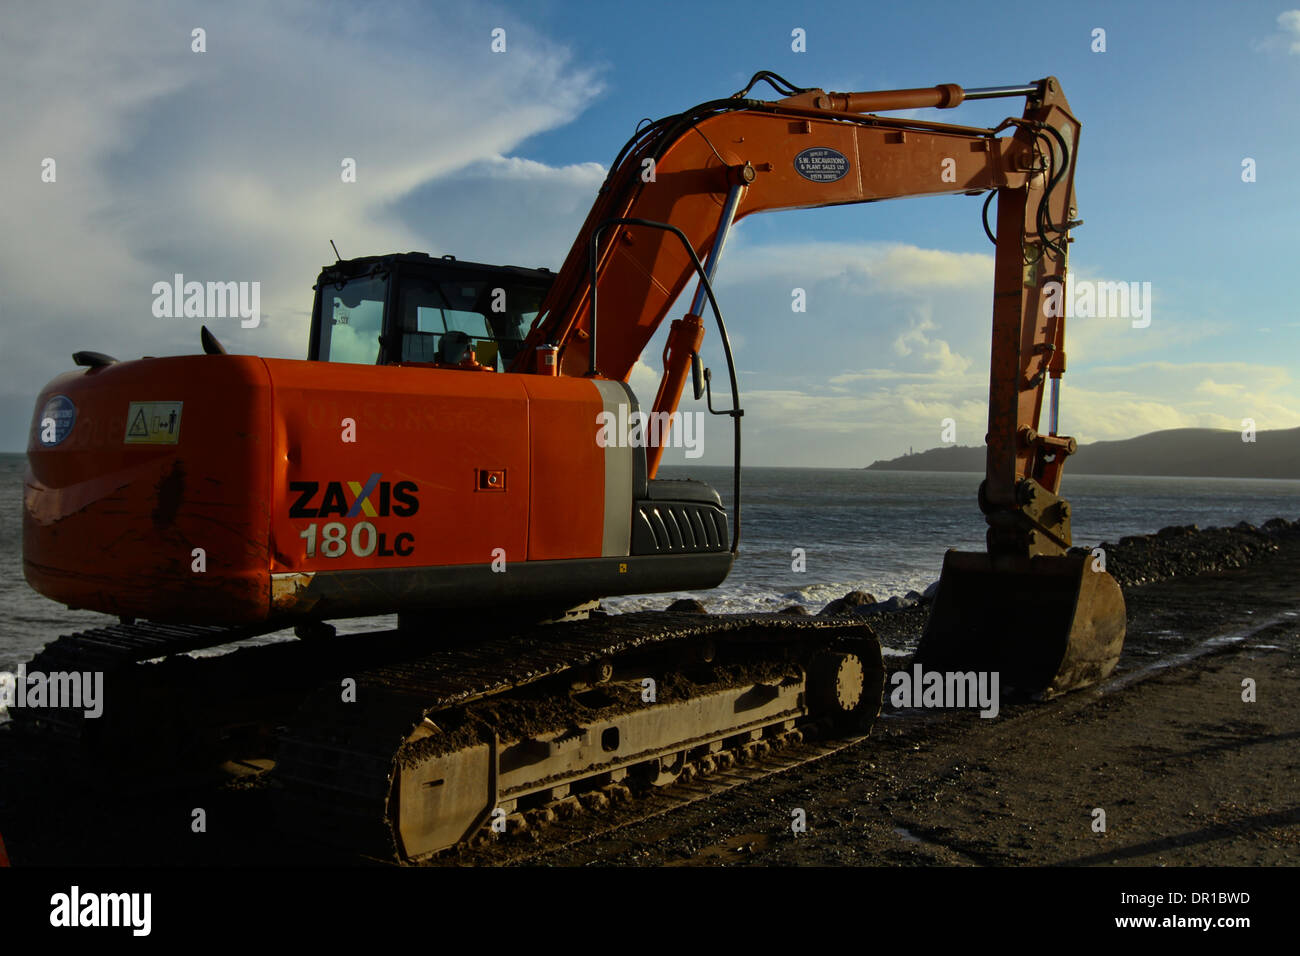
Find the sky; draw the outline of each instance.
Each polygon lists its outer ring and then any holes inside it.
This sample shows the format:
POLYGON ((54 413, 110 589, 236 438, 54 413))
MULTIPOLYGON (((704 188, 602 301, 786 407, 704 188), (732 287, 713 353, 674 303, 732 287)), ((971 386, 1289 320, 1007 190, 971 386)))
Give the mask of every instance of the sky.
MULTIPOLYGON (((344 257, 414 250, 486 262, 559 268, 612 159, 638 123, 736 92, 757 69, 773 69, 799 86, 839 91, 1018 84, 1055 74, 1082 126, 1076 181, 1081 226, 1072 233, 1071 270, 1081 280, 1151 283, 1151 324, 1137 329, 1126 317, 1070 320, 1060 430, 1087 443, 1182 426, 1273 429, 1300 426, 1300 301, 1287 284, 1296 270, 1300 11, 1284 3, 1006 3, 974 9, 962 3, 685 3, 434 3, 167 2, 6 4, 0 26, 0 452, 25 448, 36 394, 84 348, 127 358, 197 352, 203 320, 232 352, 305 357, 314 279, 336 244, 344 257), (193 281, 259 281, 262 322, 155 317, 153 285, 178 273, 193 281), (342 182, 342 159, 356 159, 356 182, 342 182), (493 52, 494 31, 504 31, 505 52, 493 52)), ((979 224, 980 198, 954 196, 755 215, 737 224, 715 279, 740 368, 747 464, 852 467, 940 444, 945 419, 953 419, 956 444, 981 444, 986 428, 993 251, 979 224), (807 311, 791 312, 792 289, 805 289, 807 311)), ((1020 100, 991 100, 924 117, 983 126, 1020 113, 1020 100)), ((656 389, 663 334, 649 344, 631 384, 646 405, 656 389)), ((721 418, 707 423, 702 463, 730 462, 730 427, 721 418)), ((716 335, 707 336, 703 358, 722 374, 716 335)))

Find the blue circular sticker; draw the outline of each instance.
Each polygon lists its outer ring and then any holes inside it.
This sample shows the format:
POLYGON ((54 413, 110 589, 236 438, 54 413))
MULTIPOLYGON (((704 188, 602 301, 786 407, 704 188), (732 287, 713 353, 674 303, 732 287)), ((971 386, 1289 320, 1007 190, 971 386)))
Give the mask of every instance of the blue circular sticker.
POLYGON ((72 401, 63 395, 57 395, 49 399, 42 410, 37 426, 38 438, 41 444, 46 447, 52 447, 61 443, 69 434, 75 422, 76 416, 76 408, 72 401))
POLYGON ((849 171, 849 161, 845 155, 830 147, 814 147, 799 152, 794 159, 794 169, 801 177, 814 182, 831 183, 843 178, 849 171))

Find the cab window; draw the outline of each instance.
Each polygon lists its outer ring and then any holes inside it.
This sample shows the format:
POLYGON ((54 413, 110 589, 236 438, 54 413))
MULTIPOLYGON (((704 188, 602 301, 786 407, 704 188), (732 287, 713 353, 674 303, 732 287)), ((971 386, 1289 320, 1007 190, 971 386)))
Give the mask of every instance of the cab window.
POLYGON ((358 364, 376 364, 379 360, 387 284, 387 276, 373 276, 349 280, 343 283, 328 283, 321 288, 321 340, 320 356, 328 361, 358 364))
POLYGON ((502 371, 514 357, 539 309, 544 290, 492 280, 462 280, 407 277, 402 280, 399 301, 400 327, 402 331, 401 360, 405 362, 431 362, 436 360, 441 339, 448 332, 462 332, 470 338, 482 363, 502 371))

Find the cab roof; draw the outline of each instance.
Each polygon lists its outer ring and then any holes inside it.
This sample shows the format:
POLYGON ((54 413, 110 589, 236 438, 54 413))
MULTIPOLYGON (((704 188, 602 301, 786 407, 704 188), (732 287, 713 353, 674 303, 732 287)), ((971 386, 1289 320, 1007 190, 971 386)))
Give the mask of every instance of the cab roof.
POLYGON ((555 273, 545 268, 528 268, 510 265, 501 266, 461 260, 452 255, 434 256, 419 252, 405 252, 363 257, 337 261, 322 267, 315 289, 321 281, 336 281, 374 273, 390 271, 396 266, 409 267, 418 272, 464 275, 473 272, 509 275, 527 282, 548 285, 555 280, 555 273))

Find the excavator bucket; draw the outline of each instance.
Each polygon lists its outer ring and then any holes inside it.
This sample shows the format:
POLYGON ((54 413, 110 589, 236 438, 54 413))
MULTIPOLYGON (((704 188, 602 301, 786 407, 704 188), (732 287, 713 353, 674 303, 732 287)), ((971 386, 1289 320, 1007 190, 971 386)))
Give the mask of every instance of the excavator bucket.
POLYGON ((1108 573, 1092 569, 1092 556, 996 557, 952 550, 947 552, 933 608, 915 658, 928 671, 953 672, 983 671, 998 672, 1001 691, 1015 690, 1045 699, 1099 682, 1112 672, 1120 656, 1126 629, 1126 608, 1120 587, 1108 573))

